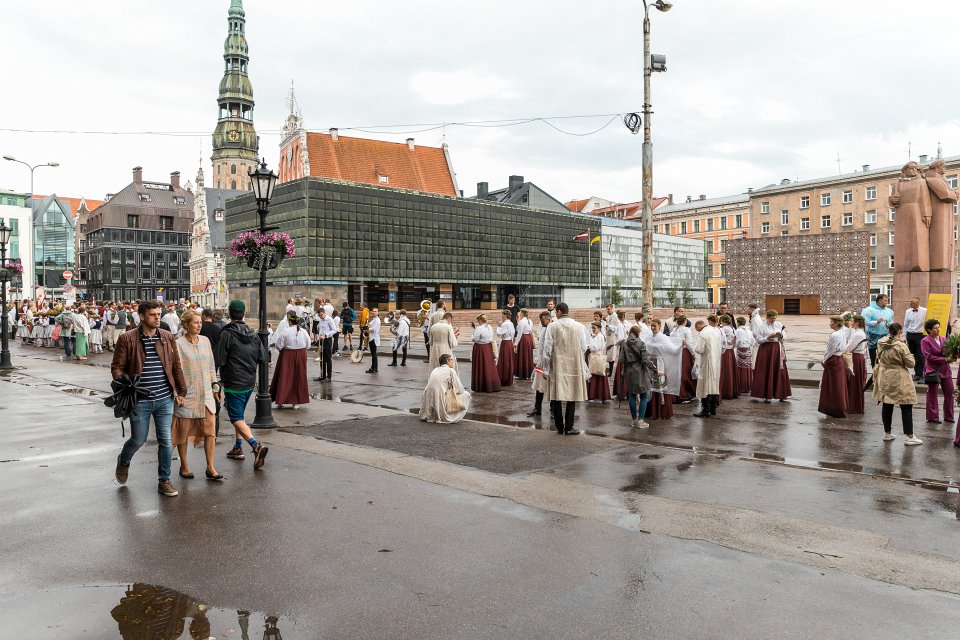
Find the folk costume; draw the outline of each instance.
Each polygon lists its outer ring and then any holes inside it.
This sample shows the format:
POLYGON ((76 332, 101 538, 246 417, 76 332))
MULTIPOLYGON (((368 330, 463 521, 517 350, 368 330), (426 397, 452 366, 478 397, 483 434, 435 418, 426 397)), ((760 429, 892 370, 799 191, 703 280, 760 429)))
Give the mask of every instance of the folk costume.
POLYGON ((696 393, 701 403, 701 411, 693 415, 700 417, 714 416, 720 403, 720 386, 721 364, 722 334, 718 328, 708 324, 700 332, 696 340, 695 350, 698 362, 698 373, 696 393))
POLYGON ((277 335, 276 344, 279 352, 269 390, 272 399, 278 405, 298 405, 310 403, 307 375, 307 351, 311 345, 311 339, 308 330, 295 324, 288 327, 277 335))
POLYGON ((553 414, 555 427, 559 433, 574 435, 580 432, 573 428, 576 403, 587 399, 587 388, 586 381, 590 376, 583 355, 589 346, 586 335, 581 325, 566 315, 548 325, 543 339, 542 367, 548 383, 548 392, 553 414))
POLYGON ((541 325, 538 329, 537 334, 537 339, 534 345, 533 354, 534 367, 531 386, 535 394, 535 405, 533 410, 528 415, 533 416, 537 416, 541 415, 543 401, 549 390, 549 385, 543 373, 544 361, 544 339, 547 327, 541 325))
POLYGON ((657 372, 664 375, 657 377, 657 382, 651 385, 651 393, 647 406, 646 417, 652 420, 665 420, 673 417, 673 405, 679 393, 681 387, 682 367, 682 355, 688 351, 683 346, 681 339, 674 335, 668 336, 662 333, 656 333, 646 340, 646 348, 647 352, 656 365, 657 372))
POLYGON ((848 399, 847 406, 848 414, 864 414, 864 391, 867 380, 866 362, 867 354, 867 337, 863 329, 853 328, 849 335, 846 346, 846 351, 851 354, 852 371, 848 370, 848 378, 847 383, 848 399))
POLYGON ((746 325, 736 328, 735 335, 736 377, 738 391, 742 394, 749 394, 751 391, 753 376, 753 353, 756 342, 754 335, 746 325))
POLYGON ((495 361, 493 347, 493 331, 487 323, 475 326, 472 340, 474 344, 473 348, 471 374, 471 389, 475 392, 501 392, 500 376, 495 361))
MULTIPOLYGON (((603 402, 611 399, 610 387, 607 375, 603 374, 597 374, 591 367, 590 371, 591 375, 587 385, 587 394, 588 400, 595 400, 603 402)), ((596 357, 594 354, 600 354, 602 355, 606 353, 606 339, 602 333, 598 332, 590 336, 589 341, 589 350, 585 357, 589 368, 591 356, 596 357)))
POLYGON ((446 319, 430 325, 429 332, 430 351, 429 356, 429 365, 431 373, 439 364, 439 359, 441 355, 446 354, 453 355, 453 350, 458 344, 456 332, 452 325, 446 319))
POLYGON ((514 339, 515 359, 515 374, 517 378, 523 380, 530 379, 534 369, 533 354, 534 343, 532 336, 533 325, 530 319, 526 317, 520 317, 516 326, 516 335, 514 339))
POLYGON ((842 354, 847 350, 842 329, 836 329, 829 337, 824 357, 822 360, 823 372, 820 385, 820 391, 818 411, 828 416, 838 418, 845 418, 847 411, 847 372, 842 354))
POLYGON ((778 321, 763 323, 755 335, 757 341, 759 345, 751 391, 751 397, 763 399, 768 402, 775 398, 782 401, 787 399, 792 394, 783 343, 783 325, 778 321))
POLYGON ((455 369, 446 365, 439 365, 432 370, 422 397, 421 406, 419 416, 422 421, 446 424, 458 422, 464 418, 469 408, 471 396, 464 387, 455 369), (453 389, 463 407, 461 410, 451 411, 446 402, 449 389, 453 389))
POLYGON ((687 325, 677 325, 670 334, 671 337, 686 341, 686 347, 681 354, 681 373, 679 381, 680 385, 677 396, 678 402, 683 403, 689 402, 696 397, 695 358, 695 335, 692 329, 687 325))
POLYGON ((724 324, 719 327, 721 334, 721 360, 720 391, 721 399, 726 400, 739 398, 740 394, 737 373, 737 363, 735 350, 736 342, 734 330, 729 324, 724 324))
POLYGON ((500 342, 498 356, 496 365, 501 387, 512 386, 514 379, 514 346, 515 328, 509 317, 505 317, 496 330, 497 336, 500 342))

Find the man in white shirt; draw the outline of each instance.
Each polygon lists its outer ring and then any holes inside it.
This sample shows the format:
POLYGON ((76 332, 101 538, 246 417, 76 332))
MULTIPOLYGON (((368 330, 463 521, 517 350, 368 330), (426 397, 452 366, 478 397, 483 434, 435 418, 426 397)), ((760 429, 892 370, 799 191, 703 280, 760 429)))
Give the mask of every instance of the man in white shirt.
POLYGON ((371 356, 371 366, 365 373, 378 373, 378 357, 377 352, 380 345, 380 333, 381 321, 379 317, 379 311, 377 307, 370 308, 370 318, 368 324, 368 346, 371 356))
POLYGON ((909 350, 915 359, 915 363, 913 381, 919 381, 922 377, 924 366, 924 358, 921 349, 921 342, 924 336, 924 324, 926 320, 927 309, 920 306, 920 299, 914 296, 910 301, 910 306, 905 310, 903 325, 909 350))
POLYGON ((392 352, 393 358, 392 363, 387 366, 397 367, 397 357, 398 351, 402 350, 402 361, 400 366, 406 367, 410 330, 410 322, 407 316, 407 311, 401 308, 394 323, 395 331, 395 338, 392 352))
POLYGON ((168 305, 166 314, 161 318, 161 322, 165 323, 170 329, 171 333, 178 334, 180 329, 180 321, 173 304, 172 303, 168 305))
POLYGON ((332 351, 333 337, 336 333, 336 327, 334 321, 326 312, 325 308, 321 307, 318 312, 318 334, 320 338, 320 344, 317 346, 321 356, 321 376, 314 381, 321 382, 332 379, 332 351))

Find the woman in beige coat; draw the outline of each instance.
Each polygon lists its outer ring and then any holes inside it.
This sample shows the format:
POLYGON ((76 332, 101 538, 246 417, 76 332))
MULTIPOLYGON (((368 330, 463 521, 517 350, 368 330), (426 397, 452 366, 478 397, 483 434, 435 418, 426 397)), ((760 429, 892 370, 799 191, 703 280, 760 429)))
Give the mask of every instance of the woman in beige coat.
POLYGON ((888 335, 879 340, 877 350, 877 363, 874 369, 874 385, 873 398, 882 404, 882 417, 885 434, 883 440, 887 442, 895 439, 891 431, 892 418, 894 405, 900 405, 902 422, 906 445, 920 445, 922 441, 914 436, 913 431, 912 410, 917 401, 916 388, 912 377, 915 360, 905 341, 902 326, 897 323, 891 323, 888 328, 888 335))

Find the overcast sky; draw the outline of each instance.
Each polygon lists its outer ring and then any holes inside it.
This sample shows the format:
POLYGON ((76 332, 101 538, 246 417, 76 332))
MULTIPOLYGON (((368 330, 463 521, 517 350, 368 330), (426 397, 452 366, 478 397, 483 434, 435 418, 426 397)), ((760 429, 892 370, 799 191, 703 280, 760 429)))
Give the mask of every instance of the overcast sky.
MULTIPOLYGON (((960 13, 950 0, 909 3, 898 0, 677 0, 669 13, 652 12, 652 51, 668 56, 668 72, 653 75, 655 194, 726 196, 781 180, 827 176, 842 171, 904 163, 909 153, 935 155, 939 140, 945 156, 960 155, 955 38, 960 13)), ((640 111, 642 103, 642 3, 638 0, 486 0, 482 2, 245 0, 260 151, 275 168, 291 78, 308 129, 597 114, 640 111)), ((164 182, 174 169, 193 181, 202 154, 208 168, 229 0, 169 0, 163 3, 125 0, 4 0, 4 27, 0 47, 3 89, 0 99, 0 127, 32 130, 169 131, 194 133, 186 137, 55 134, 0 131, 0 153, 36 163, 56 160, 62 166, 36 170, 36 192, 99 198, 128 184, 132 166, 143 165, 145 178, 164 182)), ((521 174, 561 200, 595 195, 625 202, 641 199, 640 140, 617 121, 596 135, 567 136, 542 123, 499 128, 457 127, 412 134, 418 144, 439 145, 445 133, 461 190, 473 196, 478 180, 503 188, 509 174, 521 174)), ((0 187, 28 191, 30 175, 25 167, 0 160, 0 187)), ((596 130, 610 118, 555 120, 554 125, 577 134, 596 130)), ((411 127, 395 135, 342 133, 402 141, 411 127)))

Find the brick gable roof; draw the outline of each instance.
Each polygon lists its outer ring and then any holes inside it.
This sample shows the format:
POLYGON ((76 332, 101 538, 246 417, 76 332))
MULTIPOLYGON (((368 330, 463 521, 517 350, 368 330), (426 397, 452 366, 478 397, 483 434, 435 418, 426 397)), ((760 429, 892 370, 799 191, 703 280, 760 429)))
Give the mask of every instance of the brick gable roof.
MULTIPOLYGON (((88 211, 92 212, 96 208, 104 204, 104 200, 98 200, 92 199, 57 196, 59 200, 66 202, 70 207, 72 216, 74 219, 77 217, 81 202, 85 201, 87 206, 88 211)), ((42 200, 48 196, 38 195, 36 197, 37 200, 42 200)))
POLYGON ((330 134, 307 132, 307 150, 311 176, 331 178, 389 187, 408 189, 457 197, 455 179, 444 147, 433 147, 414 145, 412 150, 408 144, 349 137, 339 135, 334 140, 330 134), (381 176, 386 177, 386 182, 381 181, 381 176))

